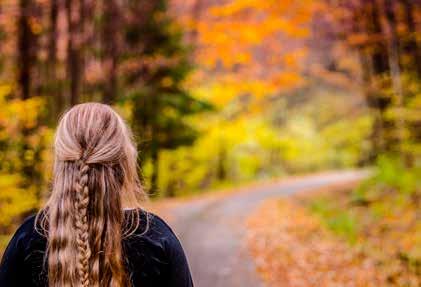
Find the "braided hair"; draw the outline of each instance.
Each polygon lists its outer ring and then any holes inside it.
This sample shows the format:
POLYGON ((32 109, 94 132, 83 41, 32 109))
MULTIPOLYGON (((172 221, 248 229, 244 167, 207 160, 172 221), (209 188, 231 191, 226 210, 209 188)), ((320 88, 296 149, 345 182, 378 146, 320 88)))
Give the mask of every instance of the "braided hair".
POLYGON ((45 207, 39 214, 36 223, 48 239, 46 258, 48 265, 48 283, 50 287, 67 286, 71 287, 104 286, 118 287, 131 285, 124 263, 121 241, 123 237, 132 234, 139 224, 139 214, 135 212, 128 213, 130 226, 124 224, 125 218, 123 207, 139 207, 140 199, 144 198, 137 174, 137 154, 131 133, 119 115, 109 106, 97 103, 88 103, 75 106, 63 116, 58 126, 55 138, 55 152, 54 175, 52 193, 45 207))
POLYGON ((79 175, 76 182, 75 219, 74 223, 76 234, 77 256, 76 265, 77 273, 79 277, 81 285, 82 286, 86 287, 90 285, 89 276, 89 261, 91 256, 91 252, 89 242, 89 227, 88 223, 87 212, 89 201, 88 176, 89 165, 88 165, 81 159, 77 164, 79 167, 79 175))

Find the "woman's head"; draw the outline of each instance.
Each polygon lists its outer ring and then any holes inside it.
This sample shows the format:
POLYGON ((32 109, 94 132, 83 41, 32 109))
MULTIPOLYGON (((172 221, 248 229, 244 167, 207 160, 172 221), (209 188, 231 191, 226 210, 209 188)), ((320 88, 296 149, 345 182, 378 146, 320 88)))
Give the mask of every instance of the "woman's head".
POLYGON ((112 167, 117 171, 121 172, 116 179, 121 180, 122 190, 121 195, 128 205, 132 200, 131 196, 138 193, 140 187, 137 174, 137 150, 131 132, 122 119, 110 106, 98 103, 87 103, 74 106, 63 116, 57 128, 54 147, 55 147, 55 172, 61 164, 68 162, 83 162, 89 165, 102 165, 112 167))
POLYGON ((138 207, 138 200, 142 193, 137 174, 137 151, 131 133, 120 116, 109 106, 97 103, 87 103, 75 106, 65 113, 57 128, 54 146, 55 152, 54 176, 52 193, 45 209, 45 214, 42 218, 43 228, 48 233, 48 274, 50 286, 125 286, 129 284, 123 264, 121 241, 124 234, 134 231, 138 224, 138 213, 131 213, 130 226, 124 226, 124 218, 123 207, 138 207))

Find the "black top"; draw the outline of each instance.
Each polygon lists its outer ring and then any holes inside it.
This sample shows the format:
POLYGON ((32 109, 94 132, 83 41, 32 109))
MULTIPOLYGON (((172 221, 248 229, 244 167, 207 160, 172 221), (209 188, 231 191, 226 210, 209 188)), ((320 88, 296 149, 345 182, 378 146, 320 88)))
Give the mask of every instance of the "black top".
MULTIPOLYGON (((123 250, 126 260, 126 266, 134 287, 192 287, 193 284, 187 260, 181 245, 171 228, 159 217, 148 212, 140 211, 140 226, 132 236, 123 240, 123 250), (147 215, 149 219, 149 228, 145 231, 147 215)), ((10 242, 3 256, 0 267, 0 287, 20 286, 31 287, 47 286, 47 272, 43 267, 43 263, 47 240, 34 229, 35 216, 31 216, 19 227, 10 242)))

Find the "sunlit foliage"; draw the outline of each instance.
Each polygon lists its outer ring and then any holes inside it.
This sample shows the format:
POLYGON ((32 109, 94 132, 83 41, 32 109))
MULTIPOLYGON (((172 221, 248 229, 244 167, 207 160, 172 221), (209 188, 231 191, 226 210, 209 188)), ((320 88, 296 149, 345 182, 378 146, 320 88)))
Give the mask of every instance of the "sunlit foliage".
POLYGON ((0 168, 0 230, 7 230, 16 217, 37 207, 39 203, 41 192, 45 191, 45 183, 46 179, 49 175, 49 170, 48 163, 51 156, 51 150, 45 150, 49 144, 50 138, 50 133, 49 129, 39 124, 39 120, 40 112, 43 107, 43 100, 40 98, 32 98, 27 100, 13 99, 8 99, 11 95, 12 89, 9 85, 4 84, 0 86, 0 106, 2 106, 0 113, 0 140, 1 150, 0 155, 1 159, 0 168))

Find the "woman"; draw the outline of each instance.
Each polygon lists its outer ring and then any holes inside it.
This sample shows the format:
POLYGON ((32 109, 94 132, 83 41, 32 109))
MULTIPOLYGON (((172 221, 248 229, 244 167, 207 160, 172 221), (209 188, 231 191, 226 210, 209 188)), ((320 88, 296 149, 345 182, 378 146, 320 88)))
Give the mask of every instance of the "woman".
POLYGON ((55 157, 53 186, 51 196, 43 209, 37 215, 27 218, 13 236, 3 256, 0 268, 0 286, 48 286, 52 287, 75 286, 110 286, 114 287, 127 286, 157 287, 161 286, 182 287, 193 286, 188 264, 181 245, 169 226, 160 218, 139 208, 138 201, 142 193, 137 174, 137 152, 130 132, 120 116, 109 106, 97 103, 88 103, 75 106, 62 117, 57 129, 55 139, 55 157))

